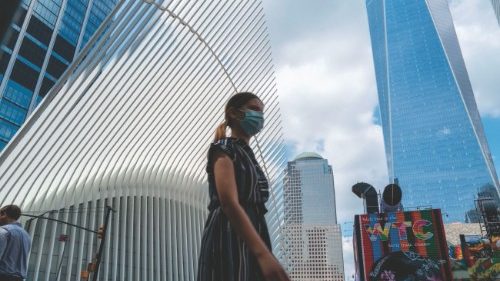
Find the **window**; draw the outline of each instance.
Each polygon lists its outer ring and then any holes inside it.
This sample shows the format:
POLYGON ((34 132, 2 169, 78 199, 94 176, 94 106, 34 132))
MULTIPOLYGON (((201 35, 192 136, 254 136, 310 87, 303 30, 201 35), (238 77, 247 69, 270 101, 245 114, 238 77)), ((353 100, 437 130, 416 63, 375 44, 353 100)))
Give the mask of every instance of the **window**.
POLYGON ((24 122, 26 115, 27 111, 24 109, 5 99, 0 100, 0 118, 3 118, 15 124, 20 126, 24 122))

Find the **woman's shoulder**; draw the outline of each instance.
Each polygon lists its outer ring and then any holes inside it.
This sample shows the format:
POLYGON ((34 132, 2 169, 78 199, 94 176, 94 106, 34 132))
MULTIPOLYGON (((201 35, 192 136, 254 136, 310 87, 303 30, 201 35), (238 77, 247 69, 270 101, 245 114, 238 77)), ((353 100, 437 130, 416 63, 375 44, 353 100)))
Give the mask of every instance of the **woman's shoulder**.
POLYGON ((229 138, 224 138, 211 143, 209 150, 209 158, 217 151, 223 152, 223 153, 227 155, 233 160, 235 159, 235 147, 238 143, 238 139, 227 137, 229 138))

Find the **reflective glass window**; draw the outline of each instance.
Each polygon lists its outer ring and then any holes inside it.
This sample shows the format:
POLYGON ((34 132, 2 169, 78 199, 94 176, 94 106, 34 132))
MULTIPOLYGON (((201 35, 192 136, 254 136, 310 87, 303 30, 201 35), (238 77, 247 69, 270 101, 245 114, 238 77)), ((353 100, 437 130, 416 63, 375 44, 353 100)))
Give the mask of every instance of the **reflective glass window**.
POLYGON ((29 66, 18 59, 15 63, 13 68, 12 73, 10 78, 24 87, 30 90, 34 91, 35 87, 38 77, 39 73, 29 66))
POLYGON ((20 126, 24 122, 26 115, 27 111, 26 110, 11 102, 5 99, 1 99, 0 102, 0 118, 3 118, 15 124, 20 126))
POLYGON ((19 127, 11 123, 0 118, 0 139, 6 142, 10 141, 10 140, 15 134, 19 128, 19 127))
POLYGON ((31 40, 27 38, 26 37, 23 41, 23 42, 19 51, 19 54, 34 64, 41 68, 42 65, 45 57, 46 51, 36 44, 31 40))
POLYGON ((26 109, 28 109, 31 101, 32 95, 32 91, 29 90, 17 83, 11 80, 9 80, 7 84, 7 86, 6 90, 4 94, 4 98, 9 100, 17 105, 26 109))

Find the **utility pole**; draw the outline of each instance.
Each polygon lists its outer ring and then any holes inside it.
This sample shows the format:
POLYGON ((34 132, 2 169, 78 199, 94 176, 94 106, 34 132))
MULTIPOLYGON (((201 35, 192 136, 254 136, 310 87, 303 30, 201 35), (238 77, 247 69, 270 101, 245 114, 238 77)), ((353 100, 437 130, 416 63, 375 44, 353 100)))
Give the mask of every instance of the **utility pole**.
POLYGON ((101 225, 98 230, 95 230, 84 227, 61 220, 51 218, 43 216, 48 212, 38 215, 20 214, 23 216, 30 217, 33 219, 43 219, 60 223, 64 224, 83 230, 97 234, 97 238, 102 240, 100 243, 98 251, 96 256, 93 262, 89 264, 89 265, 92 270, 82 271, 82 279, 87 280, 88 276, 88 271, 93 271, 93 276, 92 281, 97 281, 98 272, 105 241, 110 215, 113 210, 109 205, 105 207, 106 212, 105 217, 104 224, 101 225), (87 277, 83 277, 84 274, 87 277))
POLYGON ((63 250, 61 258, 60 256, 60 261, 58 267, 56 278, 56 281, 58 281, 61 272, 62 266, 64 260, 64 256, 66 249, 67 242, 69 241, 69 235, 63 234, 61 234, 58 240, 63 243, 63 250))
POLYGON ((110 215, 112 208, 108 206, 106 206, 106 213, 104 223, 102 227, 99 227, 98 234, 99 235, 101 235, 101 240, 97 254, 95 260, 95 271, 93 272, 93 276, 92 281, 97 281, 98 273, 103 250, 104 250, 104 244, 106 239, 106 235, 109 221, 110 215))

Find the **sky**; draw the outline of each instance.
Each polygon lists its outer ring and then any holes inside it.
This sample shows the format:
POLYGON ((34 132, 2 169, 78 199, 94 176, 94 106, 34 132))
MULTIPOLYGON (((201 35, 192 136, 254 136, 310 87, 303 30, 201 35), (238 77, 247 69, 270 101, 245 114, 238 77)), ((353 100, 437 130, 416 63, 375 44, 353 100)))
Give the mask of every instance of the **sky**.
MULTIPOLYGON (((334 171, 336 198, 338 219, 340 223, 352 221, 355 214, 362 213, 362 201, 351 192, 352 185, 360 181, 368 182, 379 190, 389 183, 381 128, 377 121, 377 107, 378 101, 367 18, 364 0, 317 0, 311 1, 289 0, 263 0, 273 53, 285 140, 287 147, 288 160, 292 160, 298 154, 305 151, 317 152, 328 160, 334 171)), ((500 165, 500 96, 498 84, 500 76, 500 28, 496 20, 490 1, 458 0, 449 0, 450 8, 464 58, 493 157, 498 173, 500 165)), ((352 241, 344 239, 344 253, 346 276, 354 272, 352 249, 352 241)))

